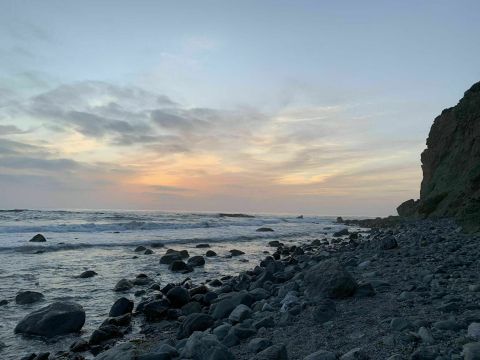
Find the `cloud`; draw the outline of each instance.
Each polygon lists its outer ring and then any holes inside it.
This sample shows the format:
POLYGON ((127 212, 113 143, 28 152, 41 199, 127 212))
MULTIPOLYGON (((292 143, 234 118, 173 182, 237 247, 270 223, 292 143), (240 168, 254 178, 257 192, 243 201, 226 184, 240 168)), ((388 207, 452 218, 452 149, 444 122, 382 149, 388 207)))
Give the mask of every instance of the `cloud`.
POLYGON ((295 195, 305 198, 335 196, 356 198, 377 195, 379 190, 387 197, 402 193, 419 178, 411 165, 422 143, 404 138, 379 137, 376 119, 368 109, 361 111, 354 105, 307 106, 290 103, 281 109, 265 111, 243 106, 229 109, 190 107, 172 100, 169 96, 156 94, 139 88, 89 81, 63 85, 25 99, 14 99, 0 110, 0 117, 10 123, 0 125, 0 167, 7 176, 49 176, 67 187, 106 191, 107 187, 132 197, 140 206, 155 206, 146 194, 151 194, 152 198, 173 201, 206 201, 205 197, 220 199, 256 196, 265 199, 264 204, 277 197, 285 199, 295 195), (391 167, 408 170, 394 171, 391 167))

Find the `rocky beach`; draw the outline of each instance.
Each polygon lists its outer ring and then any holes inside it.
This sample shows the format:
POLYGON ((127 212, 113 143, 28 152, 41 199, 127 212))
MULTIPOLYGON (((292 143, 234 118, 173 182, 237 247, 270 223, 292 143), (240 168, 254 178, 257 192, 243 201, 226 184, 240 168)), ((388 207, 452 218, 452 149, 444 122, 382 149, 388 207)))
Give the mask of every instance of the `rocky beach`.
MULTIPOLYGON (((71 344, 70 348, 55 354, 18 355, 23 359, 84 359, 95 353, 100 360, 129 359, 309 359, 478 359, 480 355, 480 280, 478 237, 466 234, 451 220, 399 220, 395 226, 358 230, 339 230, 330 240, 320 239, 303 244, 285 245, 278 241, 269 242, 270 253, 256 266, 235 276, 228 276, 197 282, 189 281, 188 272, 202 265, 204 257, 189 257, 185 252, 165 251, 159 262, 169 262, 171 271, 185 271, 185 279, 179 283, 157 284, 145 275, 119 281, 115 290, 122 295, 112 306, 109 315, 98 329, 71 344), (130 301, 132 293, 140 291, 146 293, 140 300, 130 301), (133 319, 140 324, 138 334, 132 333, 130 325, 133 319)), ((50 337, 62 332, 79 331, 83 323, 81 305, 57 303, 29 316, 17 326, 16 331, 50 337)))

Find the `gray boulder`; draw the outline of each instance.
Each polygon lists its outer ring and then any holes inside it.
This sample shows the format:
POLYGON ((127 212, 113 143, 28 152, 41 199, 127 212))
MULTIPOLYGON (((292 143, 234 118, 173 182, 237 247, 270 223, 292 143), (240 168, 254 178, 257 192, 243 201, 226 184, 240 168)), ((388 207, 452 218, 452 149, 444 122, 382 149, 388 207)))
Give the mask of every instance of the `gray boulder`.
POLYGON ((340 298, 346 298, 353 295, 358 285, 352 276, 334 259, 328 259, 330 260, 325 260, 305 271, 305 276, 306 294, 311 298, 327 297, 335 299, 340 298))
POLYGON ((197 267, 205 265, 205 260, 203 256, 197 255, 199 256, 194 256, 188 259, 187 264, 193 267, 197 267))
POLYGON ((215 335, 195 331, 188 339, 181 353, 181 357, 196 360, 234 360, 234 357, 227 347, 220 343, 215 335))
POLYGON ((85 312, 82 306, 76 303, 70 302, 56 302, 33 312, 26 316, 19 322, 15 328, 15 333, 20 333, 24 334, 40 336, 49 338, 61 335, 72 333, 79 332, 85 323, 85 312))
POLYGON ((123 343, 116 346, 98 355, 94 360, 137 360, 139 352, 138 351, 133 344, 129 343, 123 343))
POLYGON ((178 339, 182 339, 190 336, 193 332, 198 331, 203 331, 213 326, 214 322, 213 318, 210 315, 201 313, 195 313, 187 316, 185 320, 181 324, 179 330, 178 328, 177 337, 178 339))

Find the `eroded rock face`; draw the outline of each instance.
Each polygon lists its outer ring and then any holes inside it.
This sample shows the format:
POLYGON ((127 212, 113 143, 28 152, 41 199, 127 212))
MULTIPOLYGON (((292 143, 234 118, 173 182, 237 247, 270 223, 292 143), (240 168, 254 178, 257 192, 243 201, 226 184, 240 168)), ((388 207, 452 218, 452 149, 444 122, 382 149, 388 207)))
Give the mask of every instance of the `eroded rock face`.
POLYGON ((472 86, 456 106, 444 110, 435 120, 431 128, 427 141, 427 148, 421 155, 423 178, 420 193, 420 200, 414 203, 410 200, 399 207, 399 214, 404 216, 414 215, 422 217, 456 217, 466 230, 473 231, 480 231, 480 82, 472 86))

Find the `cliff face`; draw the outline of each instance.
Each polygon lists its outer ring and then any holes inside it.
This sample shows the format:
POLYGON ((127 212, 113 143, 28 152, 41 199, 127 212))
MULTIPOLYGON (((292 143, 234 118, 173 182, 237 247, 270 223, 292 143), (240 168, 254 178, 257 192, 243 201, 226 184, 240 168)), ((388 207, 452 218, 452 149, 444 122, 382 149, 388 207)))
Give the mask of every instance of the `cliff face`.
POLYGON ((427 141, 427 148, 421 156, 423 175, 419 200, 414 203, 411 199, 399 206, 398 211, 400 216, 437 217, 456 217, 466 230, 473 231, 480 231, 480 82, 472 86, 456 106, 445 110, 436 118, 431 128, 427 141))

